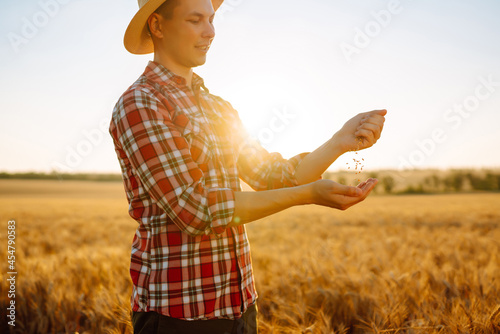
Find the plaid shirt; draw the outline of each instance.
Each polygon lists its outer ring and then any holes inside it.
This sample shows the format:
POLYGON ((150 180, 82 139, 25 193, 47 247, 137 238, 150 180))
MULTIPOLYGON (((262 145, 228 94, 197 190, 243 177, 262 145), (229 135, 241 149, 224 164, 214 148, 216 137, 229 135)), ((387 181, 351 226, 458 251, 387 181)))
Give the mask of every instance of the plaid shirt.
POLYGON ((234 192, 241 191, 239 177, 257 191, 298 185, 293 172, 307 152, 287 160, 277 153, 269 153, 247 135, 235 109, 220 97, 210 94, 201 77, 193 73, 192 90, 186 85, 186 80, 155 62, 149 62, 144 73, 120 98, 113 111, 110 129, 121 169, 131 217, 139 224, 133 239, 130 272, 133 283, 132 310, 140 312, 154 311, 167 316, 188 320, 223 318, 237 319, 257 298, 254 282, 250 252, 245 226, 226 227, 232 221, 234 210, 234 192))

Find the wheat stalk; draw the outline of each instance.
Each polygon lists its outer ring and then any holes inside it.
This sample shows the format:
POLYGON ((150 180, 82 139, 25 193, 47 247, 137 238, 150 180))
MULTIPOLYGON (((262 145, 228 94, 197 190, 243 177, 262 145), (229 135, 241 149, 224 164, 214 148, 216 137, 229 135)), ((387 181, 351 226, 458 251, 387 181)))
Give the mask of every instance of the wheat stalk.
POLYGON ((500 329, 499 323, 496 319, 499 317, 500 313, 500 305, 498 305, 494 311, 492 313, 489 318, 490 324, 492 325, 494 329, 500 329))
POLYGON ((437 326, 410 326, 397 328, 393 329, 380 330, 377 332, 381 333, 385 333, 396 332, 404 330, 419 330, 438 329, 443 329, 444 327, 443 325, 439 325, 437 326))

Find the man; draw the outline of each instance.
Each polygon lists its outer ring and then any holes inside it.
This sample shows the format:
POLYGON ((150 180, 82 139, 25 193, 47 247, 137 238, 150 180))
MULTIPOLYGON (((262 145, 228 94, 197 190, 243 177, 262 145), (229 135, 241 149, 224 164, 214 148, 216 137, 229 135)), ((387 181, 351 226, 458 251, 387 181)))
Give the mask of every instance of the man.
POLYGON ((257 299, 245 224, 296 205, 315 204, 344 210, 366 198, 378 181, 371 178, 354 188, 320 178, 322 174, 342 153, 370 147, 380 138, 386 111, 381 110, 360 114, 351 119, 328 141, 312 153, 304 153, 287 160, 277 153, 270 153, 248 137, 237 113, 227 101, 209 93, 202 78, 193 73, 193 68, 203 64, 214 36, 213 18, 222 1, 198 0, 139 0, 140 9, 127 28, 124 43, 128 51, 135 54, 154 53, 154 61, 150 61, 144 73, 119 99, 113 112, 110 129, 121 168, 131 216, 139 223, 132 245, 130 273, 133 283, 132 304, 134 333, 257 333, 257 299), (241 192, 240 178, 249 184, 257 192, 241 192))

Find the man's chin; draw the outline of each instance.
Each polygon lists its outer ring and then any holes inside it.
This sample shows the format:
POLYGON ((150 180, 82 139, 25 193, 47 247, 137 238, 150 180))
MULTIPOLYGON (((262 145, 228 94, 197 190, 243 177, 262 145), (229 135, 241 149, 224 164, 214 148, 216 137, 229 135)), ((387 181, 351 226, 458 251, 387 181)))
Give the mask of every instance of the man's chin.
POLYGON ((197 67, 205 64, 206 60, 206 56, 202 57, 200 57, 196 59, 196 60, 192 62, 192 66, 190 67, 197 67))

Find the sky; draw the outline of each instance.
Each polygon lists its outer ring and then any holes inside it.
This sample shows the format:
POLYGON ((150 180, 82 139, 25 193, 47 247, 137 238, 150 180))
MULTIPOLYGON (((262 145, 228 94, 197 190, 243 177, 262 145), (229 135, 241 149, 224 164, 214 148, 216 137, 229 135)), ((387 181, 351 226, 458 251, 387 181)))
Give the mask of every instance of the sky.
MULTIPOLYGON (((210 92, 229 101, 238 112, 248 130, 268 151, 279 152, 286 158, 313 150, 329 139, 349 119, 359 113, 377 109, 388 109, 383 135, 375 146, 358 153, 365 161, 364 170, 418 168, 495 168, 500 167, 500 14, 500 1, 432 0, 349 1, 341 0, 226 0, 215 16, 216 35, 205 64, 193 70, 203 77, 210 92)), ((123 48, 123 33, 139 6, 132 0, 1 0, 0 6, 0 171, 75 172, 121 172, 108 128, 113 108, 120 95, 141 75, 152 55, 131 55, 123 48)), ((344 170, 354 156, 348 152, 331 165, 330 170, 344 170)))

